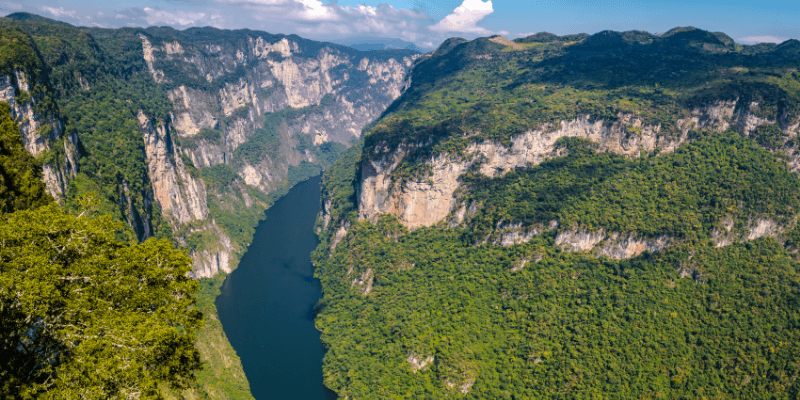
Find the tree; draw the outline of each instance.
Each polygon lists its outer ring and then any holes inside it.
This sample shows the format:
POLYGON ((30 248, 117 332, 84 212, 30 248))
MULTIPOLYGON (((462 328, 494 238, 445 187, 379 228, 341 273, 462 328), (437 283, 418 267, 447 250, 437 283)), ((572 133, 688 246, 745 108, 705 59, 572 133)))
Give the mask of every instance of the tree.
POLYGON ((11 212, 21 209, 44 205, 54 200, 45 191, 45 187, 41 179, 41 168, 36 161, 25 149, 17 126, 9 112, 9 104, 0 101, 0 213, 11 212))
POLYGON ((194 382, 193 370, 201 369, 200 355, 194 345, 194 332, 202 325, 202 313, 191 308, 198 284, 186 275, 191 269, 191 259, 182 251, 176 250, 165 240, 126 244, 115 241, 115 232, 123 227, 108 215, 95 219, 67 214, 52 204, 33 210, 25 210, 2 215, 0 222, 0 393, 6 398, 161 398, 159 386, 168 385, 174 388, 184 388, 194 382))

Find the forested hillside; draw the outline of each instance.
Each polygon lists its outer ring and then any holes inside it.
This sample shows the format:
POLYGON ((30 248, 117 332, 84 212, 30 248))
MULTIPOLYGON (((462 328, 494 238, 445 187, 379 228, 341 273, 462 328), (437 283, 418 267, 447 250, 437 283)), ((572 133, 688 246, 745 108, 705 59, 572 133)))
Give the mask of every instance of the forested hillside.
POLYGON ((14 211, 36 199, 53 198, 67 213, 104 221, 102 231, 120 242, 146 242, 150 238, 168 239, 175 248, 186 250, 194 262, 189 275, 201 280, 194 307, 205 314, 205 326, 197 332, 196 346, 202 361, 188 358, 184 366, 199 379, 186 382, 190 389, 180 392, 161 387, 166 397, 252 398, 238 358, 231 347, 216 316, 214 301, 225 275, 234 269, 250 242, 255 228, 265 209, 294 184, 327 168, 361 134, 361 129, 398 96, 417 53, 406 49, 364 53, 342 46, 250 30, 143 28, 108 29, 79 27, 25 13, 16 13, 0 19, 0 100, 8 103, 8 123, 16 123, 17 134, 29 156, 14 156, 1 168, 40 170, 39 179, 26 174, 0 177, 4 212, 14 211), (86 198, 94 198, 91 208, 85 205, 86 198))
POLYGON ((778 45, 740 46, 724 34, 679 27, 659 36, 637 31, 564 36, 543 33, 512 41, 500 37, 449 40, 413 68, 410 86, 366 134, 361 146, 352 148, 323 176, 324 212, 319 221, 321 244, 313 256, 325 295, 317 308, 317 325, 328 350, 324 363, 325 385, 350 399, 390 398, 794 398, 800 395, 798 344, 800 333, 800 268, 798 250, 800 83, 800 42, 791 40, 778 45))
POLYGON ((108 215, 90 219, 89 213, 97 204, 93 197, 80 199, 82 212, 76 216, 63 212, 45 191, 41 166, 26 150, 7 103, 0 103, 0 244, 0 391, 2 399, 23 399, 49 397, 115 398, 120 397, 159 398, 162 390, 191 388, 195 385, 195 370, 202 368, 194 334, 202 325, 202 314, 192 307, 198 284, 187 276, 192 261, 167 240, 123 243, 116 238, 123 227, 108 215))

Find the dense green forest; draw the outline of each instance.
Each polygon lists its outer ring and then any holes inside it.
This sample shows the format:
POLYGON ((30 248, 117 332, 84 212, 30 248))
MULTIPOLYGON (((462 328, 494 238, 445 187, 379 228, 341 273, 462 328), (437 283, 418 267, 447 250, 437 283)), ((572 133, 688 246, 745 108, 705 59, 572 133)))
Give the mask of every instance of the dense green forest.
POLYGON ((417 161, 439 153, 459 154, 471 143, 493 140, 508 144, 511 136, 588 114, 592 121, 601 120, 610 125, 624 115, 636 115, 644 125, 659 126, 663 135, 679 136, 676 121, 689 117, 693 109, 717 101, 738 100, 736 113, 740 113, 753 102, 758 103, 757 116, 774 120, 783 115, 797 115, 800 111, 800 61, 798 57, 799 41, 791 40, 779 46, 753 47, 736 45, 728 36, 697 30, 676 29, 661 36, 631 32, 601 32, 575 44, 554 46, 549 42, 518 41, 527 46, 522 50, 513 50, 484 37, 471 41, 451 38, 415 67, 410 77, 414 84, 387 110, 365 139, 366 154, 377 148, 395 149, 400 143, 433 143, 415 149, 396 173, 397 177, 423 176, 428 171, 417 161))
MULTIPOLYGON (((423 228, 410 233, 388 215, 376 225, 357 221, 330 257, 325 242, 315 255, 326 296, 318 306, 317 323, 330 350, 325 359, 326 384, 351 398, 378 398, 385 395, 415 398, 439 398, 470 383, 470 398, 610 397, 680 398, 685 397, 792 398, 798 391, 797 339, 800 333, 800 263, 773 237, 716 249, 708 234, 723 215, 786 217, 797 209, 799 178, 759 145, 734 133, 710 134, 670 154, 632 159, 595 152, 587 142, 568 143, 570 154, 530 169, 512 172, 499 179, 467 175, 465 199, 485 204, 466 229, 423 228), (681 238, 678 245, 659 253, 646 253, 630 260, 614 260, 567 252, 554 245, 556 231, 515 246, 473 245, 501 219, 534 223, 557 219, 563 224, 681 238), (435 357, 428 369, 413 373, 407 360, 410 354, 435 357), (375 279, 367 296, 360 293, 368 279, 375 279)), ((333 199, 347 200, 352 183, 338 169, 355 163, 346 156, 326 177, 326 190, 338 191, 333 199)))
POLYGON ((92 219, 89 212, 99 203, 90 193, 80 201, 83 211, 77 216, 66 213, 46 194, 39 165, 23 147, 18 128, 9 114, 7 103, 0 103, 0 256, 0 395, 3 399, 62 398, 108 398, 119 397, 160 398, 162 387, 185 388, 194 385, 195 371, 201 368, 194 334, 202 325, 202 313, 190 309, 198 283, 186 277, 192 267, 190 258, 167 240, 123 243, 115 240, 123 226, 107 215, 92 219))
MULTIPOLYGON (((516 40, 513 48, 489 39, 450 39, 415 67, 411 86, 366 133, 362 146, 353 146, 323 177, 323 194, 331 203, 330 222, 313 257, 325 296, 316 307, 317 324, 327 351, 324 362, 325 383, 343 397, 354 399, 456 397, 510 399, 549 398, 797 398, 800 394, 798 342, 800 335, 800 264, 796 255, 800 179, 787 165, 798 146, 791 128, 800 115, 800 42, 789 41, 780 45, 741 46, 723 34, 679 28, 658 36, 643 32, 612 32, 564 37, 543 33, 516 40), (458 180, 454 208, 471 209, 459 224, 440 223, 410 231, 393 216, 385 213, 372 222, 357 218, 362 166, 404 145, 408 152, 392 175, 393 191, 409 180, 422 181, 429 177, 431 155, 446 153, 469 162, 468 145, 492 140, 510 147, 513 136, 585 115, 608 126, 625 114, 639 117, 645 125, 658 126, 661 137, 684 135, 676 121, 715 101, 736 101, 734 118, 748 112, 765 121, 747 137, 733 119, 729 130, 692 130, 677 150, 624 156, 600 151, 595 143, 574 137, 557 141, 557 157, 491 177, 481 174, 479 157, 458 180), (588 251, 571 251, 556 242, 559 234, 572 231, 612 232, 644 238, 669 238, 669 244, 658 251, 643 251, 628 259, 613 259, 588 251), (529 240, 503 247, 491 240, 501 225, 542 229, 529 240), (745 238, 756 220, 773 221, 779 233, 716 244, 713 232, 729 228, 734 238, 745 238)), ((643 134, 631 126, 628 135, 643 134)))

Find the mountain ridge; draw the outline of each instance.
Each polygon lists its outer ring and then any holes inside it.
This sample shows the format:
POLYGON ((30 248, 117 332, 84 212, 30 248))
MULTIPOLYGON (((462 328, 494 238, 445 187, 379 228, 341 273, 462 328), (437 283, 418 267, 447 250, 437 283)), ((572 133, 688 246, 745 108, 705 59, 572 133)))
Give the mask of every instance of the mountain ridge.
POLYGON ((323 213, 319 220, 321 244, 313 255, 325 294, 318 307, 317 322, 328 350, 323 367, 326 385, 343 397, 363 399, 389 397, 541 398, 558 396, 628 398, 715 397, 790 398, 800 392, 786 339, 800 335, 795 306, 798 298, 797 201, 800 118, 800 57, 777 46, 744 47, 717 33, 681 28, 660 37, 643 32, 602 32, 568 44, 546 33, 516 42, 519 47, 499 45, 489 39, 451 39, 420 60, 411 73, 411 85, 366 132, 360 148, 352 148, 323 176, 323 213))
POLYGON ((325 169, 361 132, 361 128, 398 95, 405 82, 405 73, 419 53, 403 50, 362 53, 347 47, 310 41, 294 35, 276 35, 250 30, 228 31, 202 27, 179 32, 170 28, 130 28, 112 29, 76 27, 26 15, 0 19, 5 48, 25 51, 2 53, 2 100, 8 102, 28 150, 42 161, 48 191, 58 196, 64 209, 75 214, 83 212, 80 200, 94 192, 99 204, 89 214, 93 217, 109 214, 128 227, 118 232, 118 240, 143 241, 151 237, 170 239, 175 246, 189 251, 194 260, 193 277, 203 279, 197 300, 199 309, 206 314, 206 325, 198 334, 197 346, 206 366, 196 386, 184 393, 164 393, 165 397, 210 395, 215 398, 250 398, 247 380, 217 318, 213 301, 226 274, 232 270, 249 243, 255 227, 266 208, 290 186, 325 169))

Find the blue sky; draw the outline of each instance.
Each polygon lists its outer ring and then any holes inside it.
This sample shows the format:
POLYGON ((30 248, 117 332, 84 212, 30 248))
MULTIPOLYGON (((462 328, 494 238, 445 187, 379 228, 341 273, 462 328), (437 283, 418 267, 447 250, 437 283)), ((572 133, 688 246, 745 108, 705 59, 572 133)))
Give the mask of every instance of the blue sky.
POLYGON ((0 0, 0 16, 17 11, 26 11, 78 25, 112 27, 166 25, 181 29, 197 26, 212 26, 231 29, 247 28, 276 33, 295 34, 316 40, 338 40, 350 37, 376 37, 399 38, 426 48, 435 46, 448 37, 458 36, 468 38, 498 34, 512 38, 543 31, 559 34, 593 33, 608 29, 617 31, 637 29, 655 33, 663 32, 677 26, 693 26, 712 31, 723 31, 741 43, 778 42, 791 38, 800 39, 800 1, 686 0, 661 1, 647 0, 594 1, 586 0, 279 0, 109 0, 102 1, 16 0, 0 0))

